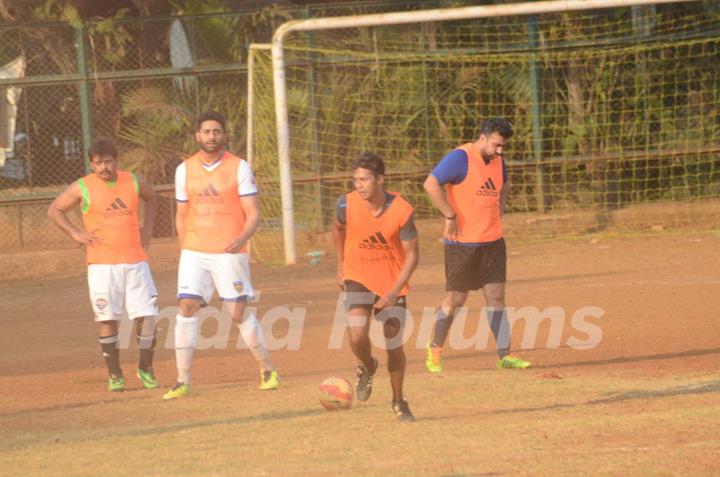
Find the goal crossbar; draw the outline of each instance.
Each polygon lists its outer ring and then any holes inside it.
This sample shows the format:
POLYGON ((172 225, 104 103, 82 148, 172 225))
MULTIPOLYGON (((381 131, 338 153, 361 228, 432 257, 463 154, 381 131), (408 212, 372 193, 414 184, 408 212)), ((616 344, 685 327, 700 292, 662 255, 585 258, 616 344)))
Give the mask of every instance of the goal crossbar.
POLYGON ((288 21, 279 26, 274 33, 272 41, 272 55, 274 94, 277 135, 279 177, 280 181, 283 235, 285 264, 296 264, 295 232, 290 155, 290 134, 284 51, 284 40, 293 32, 380 26, 430 22, 438 22, 506 16, 513 16, 615 8, 674 3, 686 3, 700 0, 554 0, 548 1, 424 10, 418 11, 331 17, 288 21))

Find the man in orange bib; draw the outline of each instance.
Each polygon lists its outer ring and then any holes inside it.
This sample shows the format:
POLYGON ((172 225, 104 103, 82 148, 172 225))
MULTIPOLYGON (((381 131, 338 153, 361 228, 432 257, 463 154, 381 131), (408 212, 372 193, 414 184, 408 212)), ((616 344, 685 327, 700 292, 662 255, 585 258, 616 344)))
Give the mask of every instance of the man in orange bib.
POLYGON ((199 339, 199 325, 197 313, 202 305, 208 303, 216 290, 240 330, 240 334, 260 365, 260 390, 276 389, 279 384, 278 374, 269 356, 262 329, 254 314, 244 314, 246 302, 252 299, 254 294, 249 271, 247 243, 257 228, 259 220, 259 204, 254 176, 248 162, 226 151, 225 118, 218 112, 205 112, 198 119, 195 137, 201 149, 177 167, 175 177, 176 198, 177 204, 176 225, 182 249, 178 273, 178 295, 180 312, 176 318, 175 331, 176 363, 178 371, 177 384, 164 395, 164 399, 181 398, 189 393, 192 379, 192 358, 199 339))
POLYGON ((338 265, 338 285, 345 293, 345 305, 351 349, 360 362, 357 369, 356 393, 358 400, 365 401, 369 399, 378 362, 372 355, 369 333, 371 315, 382 321, 388 358, 388 367, 393 395, 392 410, 401 421, 413 421, 414 417, 403 397, 403 385, 406 361, 402 343, 409 280, 418 262, 419 256, 417 234, 413 219, 413 207, 398 194, 383 190, 385 168, 382 158, 372 153, 363 153, 352 164, 354 191, 341 197, 337 204, 333 233, 338 265))
POLYGON ((64 232, 86 248, 88 268, 88 284, 96 321, 100 323, 99 339, 109 375, 108 386, 109 391, 124 391, 125 381, 119 364, 118 333, 117 322, 122 318, 123 308, 135 323, 140 352, 140 359, 136 374, 146 389, 158 388, 152 366, 155 343, 155 324, 158 313, 157 294, 144 249, 151 239, 156 210, 156 196, 151 187, 132 173, 117 170, 117 151, 110 141, 98 138, 89 149, 90 165, 93 172, 72 184, 59 195, 49 207, 48 215, 64 232), (67 217, 66 213, 77 205, 81 206, 85 230, 78 229, 67 217), (139 198, 144 201, 144 225, 140 227, 138 217, 139 198))
POLYGON ((483 289, 487 307, 487 318, 495 338, 498 357, 497 368, 528 368, 530 363, 510 353, 510 329, 505 310, 506 250, 501 219, 508 193, 508 178, 503 157, 503 149, 513 134, 512 127, 506 119, 496 118, 483 122, 477 142, 463 144, 444 157, 427 178, 424 187, 434 204, 444 216, 446 295, 436 315, 433 338, 426 347, 426 367, 432 373, 441 373, 443 369, 441 356, 442 348, 457 309, 465 304, 469 290, 483 289))

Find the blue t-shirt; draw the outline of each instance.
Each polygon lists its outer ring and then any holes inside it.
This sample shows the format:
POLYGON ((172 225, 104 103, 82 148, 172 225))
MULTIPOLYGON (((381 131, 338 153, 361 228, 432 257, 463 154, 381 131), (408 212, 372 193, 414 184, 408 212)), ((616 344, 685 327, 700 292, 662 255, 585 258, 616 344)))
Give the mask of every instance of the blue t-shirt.
MULTIPOLYGON (((455 149, 446 155, 436 166, 431 173, 438 181, 441 186, 448 183, 456 185, 460 183, 466 178, 468 171, 468 157, 466 152, 461 149, 455 149)), ((501 157, 502 165, 503 182, 505 183, 509 180, 504 159, 501 157)))
MULTIPOLYGON (((459 184, 466 178, 468 171, 468 157, 466 152, 461 149, 455 149, 446 155, 436 166, 431 173, 438 181, 440 186, 449 183, 454 185, 459 184)), ((464 243, 452 241, 446 238, 444 243, 469 247, 479 247, 487 243, 464 243)), ((508 178, 505 161, 501 157, 502 165, 503 182, 506 183, 508 178)))

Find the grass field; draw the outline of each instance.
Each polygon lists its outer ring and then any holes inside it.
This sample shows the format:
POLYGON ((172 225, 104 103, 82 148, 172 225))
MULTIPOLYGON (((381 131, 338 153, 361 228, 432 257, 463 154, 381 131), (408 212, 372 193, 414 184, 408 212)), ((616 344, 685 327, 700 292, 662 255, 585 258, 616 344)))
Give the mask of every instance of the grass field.
MULTIPOLYGON (((165 402, 160 397, 175 377, 172 349, 159 349, 155 368, 164 388, 146 392, 132 375, 136 352, 134 347, 122 355, 129 391, 112 395, 105 390, 105 373, 95 336, 83 277, 0 283, 6 301, 0 345, 0 475, 448 475, 718 475, 720 471, 720 405, 720 307, 717 265, 720 261, 720 233, 707 233, 629 238, 590 237, 574 240, 510 245, 508 303, 513 306, 562 307, 568 314, 558 348, 546 346, 550 325, 544 321, 531 347, 519 349, 525 330, 521 323, 512 330, 517 353, 536 364, 527 371, 495 371, 493 349, 448 350, 444 375, 431 377, 424 369, 422 350, 415 348, 417 328, 409 340, 406 395, 418 420, 414 423, 397 423, 390 410, 390 392, 386 370, 380 370, 371 400, 348 411, 326 413, 317 402, 317 384, 330 374, 353 378, 354 360, 346 344, 338 351, 327 347, 336 299, 333 261, 277 269, 256 266, 254 281, 263 294, 259 314, 274 306, 304 307, 307 312, 299 351, 280 350, 273 353, 283 380, 279 391, 257 391, 256 365, 247 351, 233 349, 198 351, 193 392, 187 399, 165 402), (602 330, 602 340, 588 350, 568 346, 568 337, 583 335, 569 325, 569 316, 582 306, 597 306, 606 313, 593 323, 602 330)), ((442 295, 442 256, 438 244, 426 244, 410 297, 410 309, 419 318, 422 308, 437 303, 442 295)), ((174 304, 174 272, 156 273, 163 308, 174 304)), ((478 293, 469 302, 472 311, 483 306, 478 293)))

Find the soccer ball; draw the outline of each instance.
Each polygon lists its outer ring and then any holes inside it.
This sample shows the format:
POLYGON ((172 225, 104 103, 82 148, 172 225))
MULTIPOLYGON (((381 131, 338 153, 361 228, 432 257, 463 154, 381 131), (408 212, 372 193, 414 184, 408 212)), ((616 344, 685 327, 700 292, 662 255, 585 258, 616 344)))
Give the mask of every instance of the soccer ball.
POLYGON ((322 382, 319 387, 319 400, 321 404, 325 409, 330 411, 347 409, 351 408, 353 400, 353 387, 347 380, 337 377, 329 377, 322 382))

